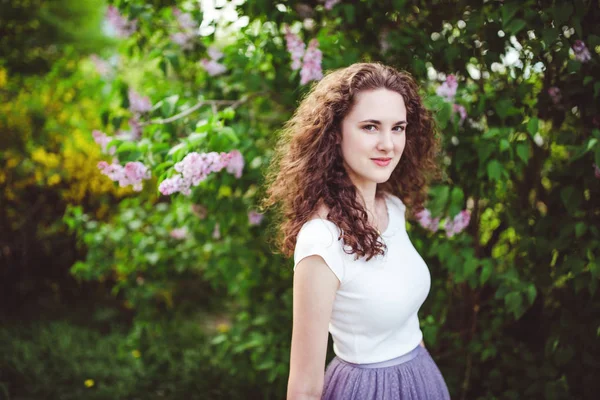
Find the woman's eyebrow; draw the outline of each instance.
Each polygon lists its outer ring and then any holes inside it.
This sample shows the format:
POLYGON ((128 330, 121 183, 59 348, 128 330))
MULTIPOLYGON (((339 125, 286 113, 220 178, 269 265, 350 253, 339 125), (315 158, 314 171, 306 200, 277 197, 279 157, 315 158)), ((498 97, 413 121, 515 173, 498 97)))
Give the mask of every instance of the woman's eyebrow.
MULTIPOLYGON (((381 124, 381 122, 377 120, 371 119, 366 120, 360 121, 360 123, 364 123, 367 122, 375 124, 381 124)), ((404 120, 400 121, 399 121, 394 124, 395 125, 403 124, 407 124, 408 123, 404 120)))

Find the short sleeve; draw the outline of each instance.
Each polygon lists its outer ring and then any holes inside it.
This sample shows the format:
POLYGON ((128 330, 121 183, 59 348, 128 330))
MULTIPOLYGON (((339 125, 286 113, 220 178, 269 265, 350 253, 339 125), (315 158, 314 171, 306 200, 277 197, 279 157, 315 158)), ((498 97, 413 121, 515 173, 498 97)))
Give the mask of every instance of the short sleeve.
POLYGON ((303 259, 311 255, 317 255, 321 256, 329 267, 340 281, 343 282, 344 272, 344 261, 342 253, 342 246, 340 241, 338 241, 339 231, 335 224, 330 221, 321 219, 313 219, 304 224, 298 234, 294 254, 294 272, 298 263, 303 259))
POLYGON ((395 195, 391 195, 389 196, 392 201, 398 208, 401 212, 403 214, 405 214, 406 210, 406 207, 402 200, 397 196, 395 195))

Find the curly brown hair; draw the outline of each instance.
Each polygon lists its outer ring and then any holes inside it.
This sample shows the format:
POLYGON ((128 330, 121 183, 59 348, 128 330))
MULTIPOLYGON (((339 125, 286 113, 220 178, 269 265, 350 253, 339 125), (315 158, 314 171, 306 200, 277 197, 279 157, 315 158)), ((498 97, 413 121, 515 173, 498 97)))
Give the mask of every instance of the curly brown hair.
POLYGON ((329 210, 326 218, 341 229, 341 236, 356 257, 367 256, 367 261, 377 254, 384 254, 385 245, 379 242, 379 234, 368 222, 367 212, 357 198, 357 188, 350 179, 343 165, 340 143, 341 137, 341 122, 350 111, 358 92, 384 88, 398 93, 403 97, 407 112, 406 146, 400 161, 387 182, 377 185, 376 197, 380 198, 386 192, 399 197, 412 212, 411 217, 422 209, 427 197, 428 182, 440 176, 438 156, 440 147, 440 142, 435 123, 430 111, 425 108, 418 92, 419 88, 410 74, 379 63, 357 63, 348 67, 331 71, 312 87, 291 118, 283 127, 266 175, 266 194, 261 203, 262 211, 274 205, 280 206, 273 218, 279 232, 273 236, 279 250, 288 258, 293 254, 298 233, 303 225, 313 216, 322 201, 329 210))

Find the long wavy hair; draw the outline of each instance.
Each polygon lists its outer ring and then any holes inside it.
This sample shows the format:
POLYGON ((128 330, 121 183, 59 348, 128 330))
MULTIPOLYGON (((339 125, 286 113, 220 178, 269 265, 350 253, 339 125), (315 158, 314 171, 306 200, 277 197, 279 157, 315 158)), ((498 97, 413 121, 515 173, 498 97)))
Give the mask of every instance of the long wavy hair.
POLYGON ((341 122, 350 111, 359 92, 384 88, 398 93, 403 97, 407 112, 406 145, 399 163, 392 173, 388 181, 377 185, 376 197, 381 198, 385 192, 395 195, 407 206, 408 218, 422 210, 427 194, 428 182, 440 176, 438 156, 440 147, 436 126, 430 111, 425 108, 418 92, 419 88, 410 74, 379 63, 357 63, 348 67, 331 71, 311 88, 289 121, 283 126, 265 177, 266 193, 260 205, 262 211, 273 206, 278 206, 273 219, 277 231, 272 237, 278 250, 288 258, 293 254, 299 230, 315 213, 322 201, 329 210, 326 218, 338 226, 345 244, 351 248, 351 254, 369 259, 378 254, 384 254, 385 245, 379 241, 379 234, 368 222, 367 212, 357 198, 357 188, 350 179, 343 165, 340 143, 342 135, 341 122))

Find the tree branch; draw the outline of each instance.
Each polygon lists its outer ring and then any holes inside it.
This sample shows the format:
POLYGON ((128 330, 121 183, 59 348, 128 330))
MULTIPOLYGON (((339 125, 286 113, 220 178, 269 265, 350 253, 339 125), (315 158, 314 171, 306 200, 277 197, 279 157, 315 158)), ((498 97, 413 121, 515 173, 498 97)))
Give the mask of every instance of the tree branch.
POLYGON ((229 105, 233 108, 237 107, 248 99, 249 96, 245 96, 240 99, 236 100, 204 100, 199 102, 193 106, 175 115, 168 118, 151 120, 149 121, 140 123, 141 126, 144 126, 160 124, 165 124, 170 123, 191 114, 199 109, 203 106, 210 105, 212 109, 212 111, 216 113, 218 105, 229 105))

